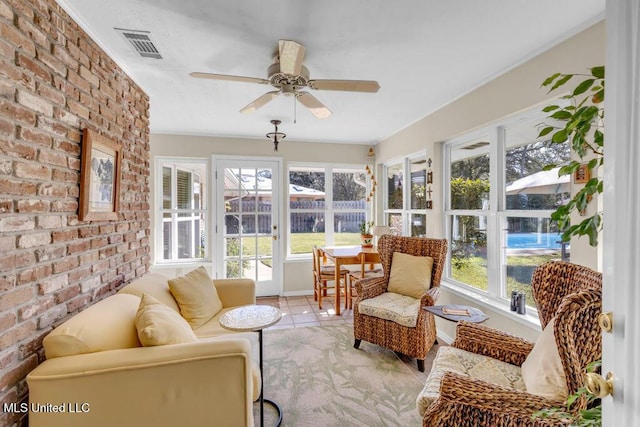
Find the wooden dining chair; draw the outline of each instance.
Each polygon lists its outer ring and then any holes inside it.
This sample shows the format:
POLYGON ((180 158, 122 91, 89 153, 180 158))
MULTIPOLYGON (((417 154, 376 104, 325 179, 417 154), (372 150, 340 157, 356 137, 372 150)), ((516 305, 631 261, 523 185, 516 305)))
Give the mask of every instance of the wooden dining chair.
POLYGON ((375 267, 376 263, 380 263, 379 255, 371 253, 360 253, 358 257, 360 261, 360 270, 350 270, 348 277, 347 295, 345 299, 345 309, 353 309, 353 298, 358 296, 354 285, 355 281, 365 278, 374 277, 382 277, 384 274, 382 267, 375 267))
POLYGON ((335 265, 326 265, 324 255, 321 249, 314 245, 313 248, 313 265, 314 287, 314 301, 317 301, 319 309, 322 309, 322 298, 327 296, 329 290, 333 289, 335 293, 336 288, 346 296, 346 291, 347 277, 349 270, 342 267, 340 269, 340 281, 344 283, 344 287, 340 286, 340 283, 335 284, 335 265), (328 284, 333 282, 333 287, 328 284))

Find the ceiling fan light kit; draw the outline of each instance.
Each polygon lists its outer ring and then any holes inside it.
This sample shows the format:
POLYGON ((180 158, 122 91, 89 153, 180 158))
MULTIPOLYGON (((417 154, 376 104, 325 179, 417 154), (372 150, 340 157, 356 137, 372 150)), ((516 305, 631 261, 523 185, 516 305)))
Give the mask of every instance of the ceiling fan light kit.
POLYGON ((273 142, 274 146, 274 151, 278 152, 278 145, 285 137, 286 139, 286 134, 283 133, 278 131, 278 127, 281 123, 281 121, 279 120, 271 120, 270 123, 275 126, 273 127, 275 128, 273 132, 266 133, 266 137, 270 139, 273 142))
POLYGON ((198 72, 191 73, 191 77, 262 84, 269 84, 278 90, 266 93, 242 108, 240 112, 245 114, 252 113, 272 100, 279 95, 292 96, 297 100, 317 118, 324 119, 331 116, 332 112, 316 98, 308 92, 302 91, 305 87, 316 90, 324 90, 358 92, 374 93, 378 91, 380 87, 377 81, 365 80, 312 80, 308 69, 302 64, 306 49, 303 45, 291 40, 279 40, 277 51, 272 64, 267 68, 268 79, 198 72))

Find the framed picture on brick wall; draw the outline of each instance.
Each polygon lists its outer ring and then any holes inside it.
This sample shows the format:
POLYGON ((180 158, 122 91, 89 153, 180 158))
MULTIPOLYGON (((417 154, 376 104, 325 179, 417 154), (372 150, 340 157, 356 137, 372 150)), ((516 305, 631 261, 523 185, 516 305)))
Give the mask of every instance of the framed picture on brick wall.
POLYGON ((121 171, 122 149, 120 144, 90 129, 85 129, 83 134, 82 145, 81 176, 80 190, 79 221, 118 220, 119 198, 119 188, 121 171))

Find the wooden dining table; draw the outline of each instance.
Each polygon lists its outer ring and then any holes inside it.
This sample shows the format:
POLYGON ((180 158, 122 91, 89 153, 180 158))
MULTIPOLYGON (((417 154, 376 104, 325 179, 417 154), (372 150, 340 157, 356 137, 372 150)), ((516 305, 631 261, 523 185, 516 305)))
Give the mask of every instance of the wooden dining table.
MULTIPOLYGON (((359 255, 362 253, 373 254, 375 263, 380 263, 379 255, 376 247, 348 246, 335 246, 333 247, 324 247, 320 248, 324 257, 335 263, 335 281, 336 285, 335 294, 335 314, 340 316, 340 267, 344 265, 349 265, 360 264, 359 255), (376 254, 379 258, 375 259, 376 254)), ((345 282, 345 291, 347 285, 345 282)))

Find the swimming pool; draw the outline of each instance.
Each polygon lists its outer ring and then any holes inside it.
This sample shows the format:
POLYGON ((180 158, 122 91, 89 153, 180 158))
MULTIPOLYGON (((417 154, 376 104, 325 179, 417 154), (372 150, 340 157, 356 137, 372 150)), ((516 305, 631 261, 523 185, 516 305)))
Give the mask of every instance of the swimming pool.
POLYGON ((507 233, 507 247, 511 249, 560 249, 561 247, 560 243, 561 237, 561 233, 507 233))

